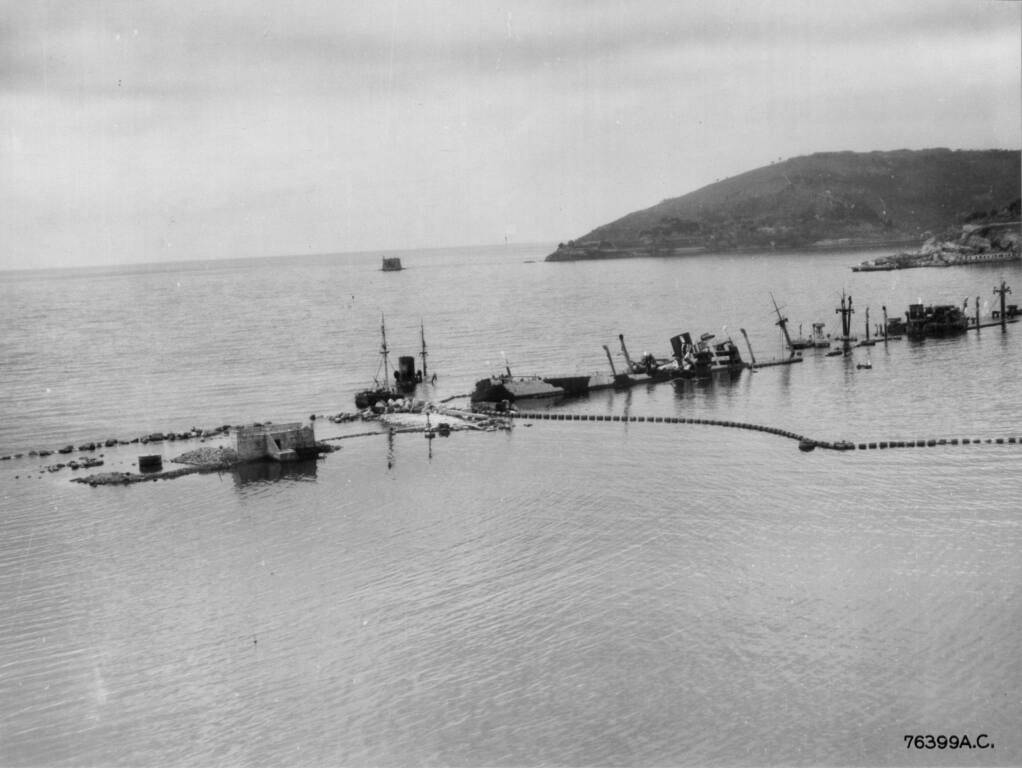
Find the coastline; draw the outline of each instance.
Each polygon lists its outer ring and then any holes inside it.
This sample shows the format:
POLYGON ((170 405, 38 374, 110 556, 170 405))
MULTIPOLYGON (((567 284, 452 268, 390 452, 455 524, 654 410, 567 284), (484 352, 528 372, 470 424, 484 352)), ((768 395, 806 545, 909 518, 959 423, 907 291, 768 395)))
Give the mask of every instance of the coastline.
POLYGON ((706 246, 689 246, 667 249, 659 249, 649 246, 638 246, 626 248, 565 246, 560 247, 543 260, 549 262, 562 262, 632 258, 673 258, 697 255, 772 254, 807 254, 823 252, 837 252, 845 250, 869 251, 894 249, 920 245, 921 239, 913 237, 881 240, 862 240, 842 238, 817 241, 810 244, 795 246, 742 245, 725 248, 717 248, 706 246))

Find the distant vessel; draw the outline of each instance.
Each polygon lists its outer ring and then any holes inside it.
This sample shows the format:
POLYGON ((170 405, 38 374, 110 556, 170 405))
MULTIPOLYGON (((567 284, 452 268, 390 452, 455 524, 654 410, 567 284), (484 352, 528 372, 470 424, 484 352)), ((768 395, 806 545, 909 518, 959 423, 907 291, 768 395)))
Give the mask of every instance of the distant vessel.
POLYGON ((382 261, 382 271, 401 271, 403 268, 400 258, 396 257, 384 257, 382 261))

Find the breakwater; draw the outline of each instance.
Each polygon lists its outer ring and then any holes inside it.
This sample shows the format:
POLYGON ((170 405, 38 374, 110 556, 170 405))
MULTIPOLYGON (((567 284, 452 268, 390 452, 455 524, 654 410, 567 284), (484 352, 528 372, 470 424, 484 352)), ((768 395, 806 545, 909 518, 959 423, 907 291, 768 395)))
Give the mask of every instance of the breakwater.
POLYGON ((117 446, 144 445, 167 442, 209 439, 229 435, 232 428, 229 424, 206 429, 194 427, 182 432, 156 432, 128 439, 110 438, 88 441, 78 445, 68 444, 58 448, 42 448, 0 456, 0 461, 22 458, 24 456, 44 458, 53 455, 67 455, 76 451, 86 453, 117 446))

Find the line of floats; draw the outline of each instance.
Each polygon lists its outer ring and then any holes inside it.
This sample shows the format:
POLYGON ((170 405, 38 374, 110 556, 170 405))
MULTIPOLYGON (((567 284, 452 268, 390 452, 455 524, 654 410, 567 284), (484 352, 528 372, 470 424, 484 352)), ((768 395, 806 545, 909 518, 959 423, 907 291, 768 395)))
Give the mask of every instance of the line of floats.
POLYGON ((561 413, 547 411, 527 412, 512 412, 508 414, 519 420, 544 420, 602 422, 653 423, 704 425, 764 432, 797 441, 799 449, 806 453, 818 448, 840 451, 898 448, 929 447, 951 445, 1010 444, 1022 444, 1022 437, 972 438, 931 438, 912 440, 896 440, 861 442, 839 441, 833 442, 814 439, 803 435, 773 427, 749 423, 699 418, 561 413))
MULTIPOLYGON (((792 338, 788 330, 788 320, 770 295, 788 355, 780 359, 757 361, 745 329, 740 329, 750 356, 747 362, 732 338, 718 340, 714 334, 705 333, 697 338, 686 332, 670 337, 671 356, 662 358, 646 352, 636 361, 629 353, 622 333, 618 336, 624 363, 620 371, 607 345, 603 345, 609 365, 609 372, 580 373, 545 375, 515 375, 505 358, 504 371, 479 379, 468 396, 473 408, 505 410, 522 400, 575 396, 606 389, 623 389, 642 384, 707 380, 719 375, 733 375, 743 370, 801 363, 803 350, 827 348, 826 356, 849 356, 854 347, 868 347, 903 338, 921 338, 953 335, 992 326, 1017 322, 1020 316, 1018 305, 1005 305, 1005 298, 1012 290, 1002 282, 993 292, 1000 295, 1000 311, 993 312, 994 322, 982 323, 979 314, 980 300, 977 296, 975 318, 966 315, 968 300, 961 306, 911 304, 903 317, 888 318, 886 306, 882 307, 883 323, 871 329, 868 306, 865 311, 865 334, 862 341, 852 334, 851 319, 854 312, 852 296, 841 295, 840 306, 834 311, 841 315, 841 335, 834 338, 824 334, 824 323, 814 323, 812 336, 792 338)), ((424 329, 420 326, 422 368, 417 370, 414 356, 402 356, 391 378, 385 325, 381 319, 381 362, 373 386, 355 394, 355 404, 361 410, 385 410, 389 403, 405 400, 418 384, 429 379, 424 329)), ((868 369, 873 366, 867 356, 856 368, 868 369)))

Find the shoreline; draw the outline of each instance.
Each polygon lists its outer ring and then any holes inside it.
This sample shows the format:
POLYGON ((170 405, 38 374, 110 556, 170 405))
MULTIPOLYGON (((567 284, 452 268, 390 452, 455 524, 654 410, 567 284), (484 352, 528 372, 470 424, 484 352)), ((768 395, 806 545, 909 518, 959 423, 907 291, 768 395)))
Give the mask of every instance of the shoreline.
POLYGON ((641 246, 617 248, 597 248, 587 249, 576 246, 559 248, 544 258, 548 262, 564 262, 626 258, 680 258, 688 256, 772 255, 810 254, 819 252, 862 251, 886 250, 920 245, 920 238, 899 238, 888 240, 853 241, 844 239, 819 241, 806 245, 774 247, 755 245, 743 245, 726 248, 716 248, 705 246, 686 246, 660 251, 650 246, 641 246))

